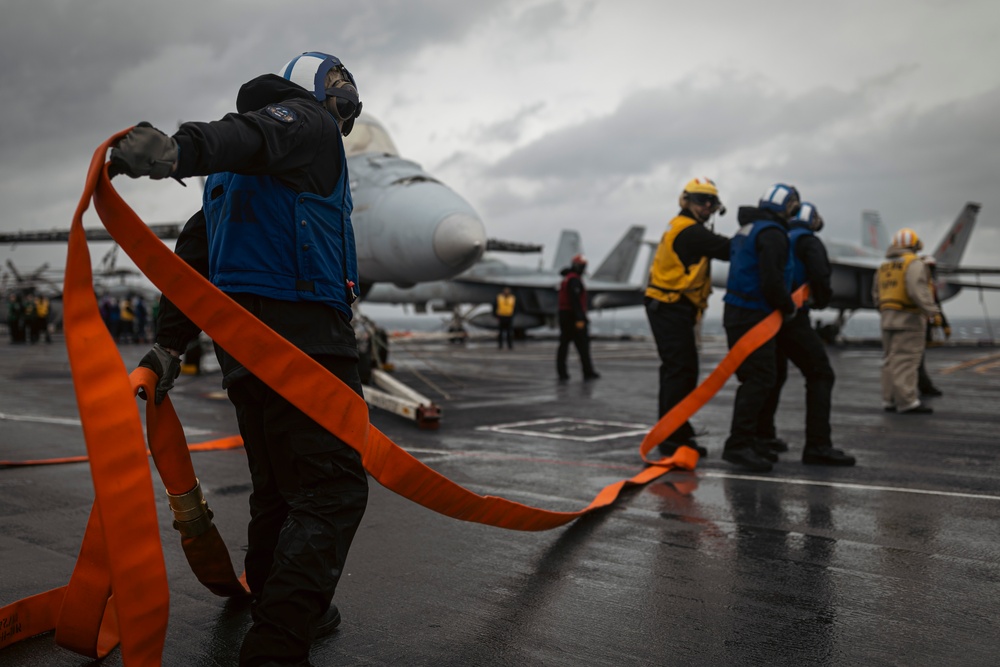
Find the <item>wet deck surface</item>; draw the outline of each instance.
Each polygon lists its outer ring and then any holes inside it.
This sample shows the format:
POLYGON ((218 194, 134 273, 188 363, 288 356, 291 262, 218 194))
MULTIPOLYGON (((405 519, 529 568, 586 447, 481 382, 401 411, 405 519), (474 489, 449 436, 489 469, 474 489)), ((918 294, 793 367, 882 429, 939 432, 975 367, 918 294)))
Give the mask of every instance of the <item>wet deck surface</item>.
MULTIPOLYGON (((315 646, 313 662, 323 665, 880 665, 995 665, 1000 644, 1000 357, 995 349, 939 348, 929 351, 929 369, 945 396, 934 400, 931 417, 884 414, 879 405, 879 348, 831 348, 837 379, 834 403, 834 442, 858 457, 856 468, 824 469, 800 464, 803 405, 800 378, 792 369, 779 416, 779 431, 793 446, 769 475, 743 475, 718 458, 728 427, 735 383, 731 381, 694 420, 710 453, 694 473, 676 473, 625 495, 615 507, 546 533, 518 533, 446 519, 372 484, 371 500, 336 597, 345 621, 338 632, 315 646)), ((376 410, 374 424, 430 466, 470 489, 556 510, 574 510, 585 506, 603 486, 639 472, 638 434, 654 423, 658 361, 649 342, 597 342, 593 356, 602 379, 584 384, 571 352, 572 381, 560 385, 554 377, 554 342, 533 341, 499 353, 492 344, 405 343, 392 352, 398 375, 441 405, 445 420, 438 431, 422 431, 403 419, 376 410)), ((87 464, 0 470, 0 605, 67 583, 76 559, 93 496, 87 464)), ((65 351, 59 338, 53 346, 0 347, 0 459, 47 458, 85 453, 65 351)), ((231 666, 249 619, 248 612, 212 595, 191 576, 170 523, 166 498, 157 499, 172 596, 165 666, 231 666)), ((194 454, 195 467, 235 562, 242 561, 250 484, 244 454, 239 450, 194 454)), ((219 376, 182 377, 171 395, 193 442, 236 433, 232 408, 218 393, 219 376)), ((0 652, 0 665, 81 666, 89 661, 57 647, 49 633, 0 652)), ((719 342, 706 342, 702 371, 712 368, 725 351, 719 342)), ((146 346, 121 347, 129 368, 146 352, 146 346)), ((117 650, 102 664, 121 665, 117 650)))

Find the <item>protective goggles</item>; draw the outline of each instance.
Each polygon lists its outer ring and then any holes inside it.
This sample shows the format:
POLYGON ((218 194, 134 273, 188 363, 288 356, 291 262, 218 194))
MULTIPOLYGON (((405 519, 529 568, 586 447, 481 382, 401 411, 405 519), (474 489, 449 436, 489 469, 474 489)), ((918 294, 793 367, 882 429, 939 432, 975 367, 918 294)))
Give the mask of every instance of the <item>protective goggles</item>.
POLYGON ((686 193, 686 198, 690 203, 701 206, 718 206, 720 202, 719 198, 715 195, 700 193, 686 193))
POLYGON ((336 113, 341 120, 349 120, 357 117, 361 114, 362 104, 352 81, 343 81, 337 82, 345 87, 337 87, 327 88, 325 92, 328 98, 335 98, 336 113))

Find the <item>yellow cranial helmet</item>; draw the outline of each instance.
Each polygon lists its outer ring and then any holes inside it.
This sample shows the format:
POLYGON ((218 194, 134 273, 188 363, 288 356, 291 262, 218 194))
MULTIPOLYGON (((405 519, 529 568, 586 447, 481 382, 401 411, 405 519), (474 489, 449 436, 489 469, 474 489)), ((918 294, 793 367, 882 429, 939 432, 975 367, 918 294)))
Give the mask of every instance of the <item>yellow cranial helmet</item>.
POLYGON ((915 251, 922 249, 923 245, 916 232, 909 228, 902 228, 893 235, 891 243, 893 248, 902 249, 911 249, 915 251))
POLYGON ((690 180, 685 186, 679 200, 680 207, 690 209, 692 205, 703 207, 709 207, 696 214, 704 223, 715 211, 724 216, 726 210, 720 200, 718 188, 713 180, 703 177, 698 177, 690 180))
POLYGON ((689 194, 701 194, 719 196, 718 190, 714 180, 702 177, 691 179, 685 186, 683 192, 689 194))

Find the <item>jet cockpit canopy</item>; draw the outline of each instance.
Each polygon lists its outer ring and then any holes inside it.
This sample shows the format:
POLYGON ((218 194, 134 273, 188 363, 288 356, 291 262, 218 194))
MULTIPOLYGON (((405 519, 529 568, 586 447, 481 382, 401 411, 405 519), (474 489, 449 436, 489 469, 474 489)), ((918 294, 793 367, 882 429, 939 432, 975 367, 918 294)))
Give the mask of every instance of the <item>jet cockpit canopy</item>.
POLYGON ((350 135, 343 138, 346 154, 349 157, 365 154, 378 154, 398 157, 399 153, 388 133, 379 122, 366 113, 355 120, 355 125, 350 135))

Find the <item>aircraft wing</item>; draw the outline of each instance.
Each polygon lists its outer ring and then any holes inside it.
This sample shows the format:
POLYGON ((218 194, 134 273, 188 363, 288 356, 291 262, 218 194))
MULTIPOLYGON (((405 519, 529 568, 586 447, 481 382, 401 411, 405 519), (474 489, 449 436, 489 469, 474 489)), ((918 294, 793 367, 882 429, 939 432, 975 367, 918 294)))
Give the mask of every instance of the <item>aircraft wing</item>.
POLYGON ((980 289, 993 290, 1000 290, 1000 285, 990 284, 983 284, 972 282, 965 282, 947 281, 946 285, 958 288, 980 289))
POLYGON ((961 274, 984 275, 1000 275, 1000 267, 972 267, 964 266, 954 267, 938 266, 937 273, 942 275, 961 274))

